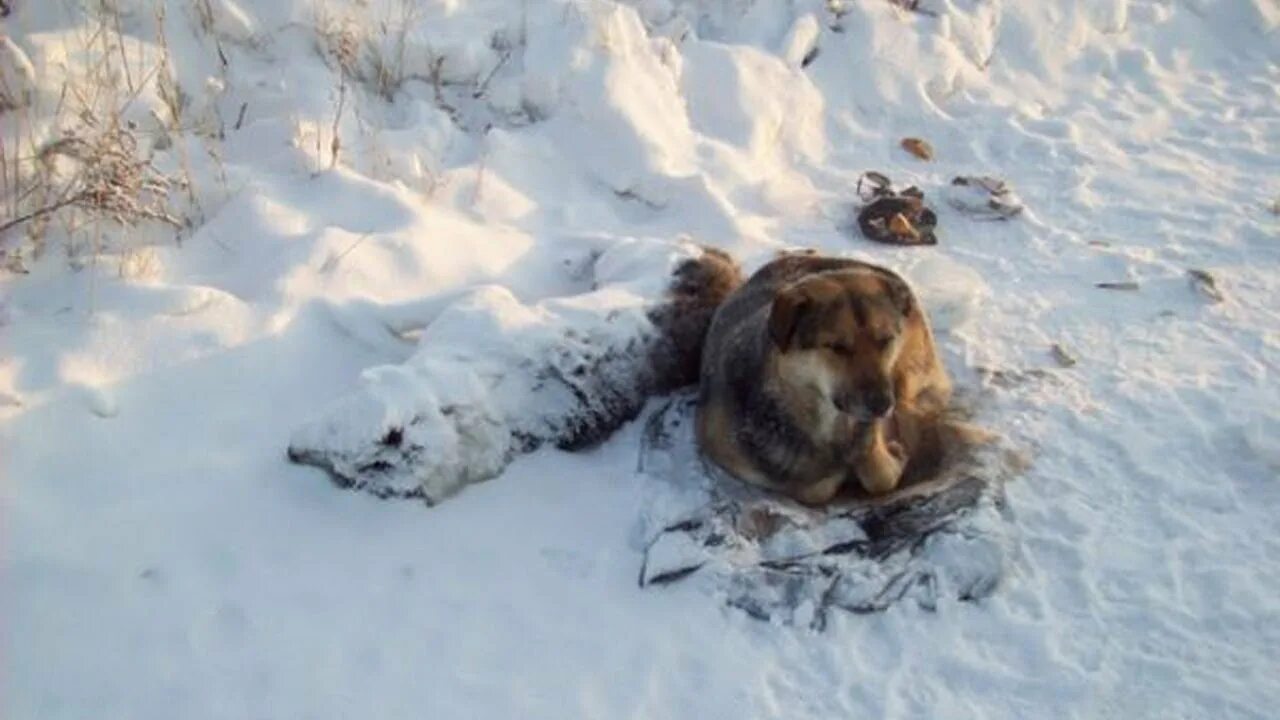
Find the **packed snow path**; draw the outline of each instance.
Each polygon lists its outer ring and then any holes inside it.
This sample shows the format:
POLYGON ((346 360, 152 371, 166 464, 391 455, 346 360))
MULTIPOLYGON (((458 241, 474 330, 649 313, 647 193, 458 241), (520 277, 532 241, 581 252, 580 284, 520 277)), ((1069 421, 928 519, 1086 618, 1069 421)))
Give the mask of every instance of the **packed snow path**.
MULTIPOLYGON (((189 166, 199 203, 196 231, 185 239, 107 236, 93 263, 55 246, 0 282, 0 580, 3 626, 0 714, 15 718, 591 717, 1270 718, 1280 704, 1280 414, 1280 217, 1271 210, 1280 194, 1280 10, 1269 0, 936 1, 939 18, 905 12, 886 2, 706 2, 430 3, 402 18, 395 2, 353 8, 363 67, 393 54, 396 28, 406 25, 399 81, 379 91, 377 72, 357 72, 338 123, 342 160, 328 170, 339 74, 323 48, 345 20, 329 2, 213 0, 209 23, 175 0, 164 14, 174 76, 189 98, 194 129, 223 120, 225 139, 180 135, 158 161, 189 166), (626 238, 684 235, 728 249, 751 269, 784 245, 850 253, 903 270, 948 328, 938 339, 960 384, 985 387, 983 417, 1030 451, 1035 464, 1005 489, 1018 546, 999 591, 980 603, 941 602, 932 614, 904 604, 874 616, 835 615, 823 634, 756 622, 679 583, 656 593, 635 587, 646 532, 638 510, 663 500, 635 463, 643 429, 632 425, 589 454, 541 450, 435 508, 337 491, 314 470, 287 465, 282 450, 292 429, 354 386, 363 368, 406 360, 414 345, 384 332, 400 309, 493 282, 525 302, 576 293, 581 261, 626 238), (868 169, 937 193, 956 175, 999 175, 1015 187, 1027 210, 1010 222, 977 222, 938 201, 939 246, 903 250, 869 244, 850 232, 855 182, 868 169), (926 164, 898 148, 903 135, 928 139, 937 157, 926 164), (1211 272, 1225 299, 1214 303, 1187 278, 1193 269, 1211 272), (1077 362, 1068 368, 1050 352, 1055 342, 1077 362)), ((3 29, 35 67, 37 107, 55 106, 64 76, 94 58, 82 49, 94 26, 58 3, 16 1, 3 29)), ((156 48, 153 4, 121 1, 120 32, 148 43, 122 54, 143 63, 156 48)), ((128 111, 144 128, 160 100, 147 88, 128 111)), ((45 131, 34 109, 23 126, 45 131)))

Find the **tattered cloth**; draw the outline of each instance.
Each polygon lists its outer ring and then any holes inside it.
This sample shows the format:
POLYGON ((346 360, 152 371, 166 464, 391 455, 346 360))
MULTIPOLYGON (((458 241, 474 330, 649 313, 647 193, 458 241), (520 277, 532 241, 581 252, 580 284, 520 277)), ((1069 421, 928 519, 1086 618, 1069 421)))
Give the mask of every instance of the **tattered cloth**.
POLYGON ((822 509, 804 507, 788 499, 740 484, 705 462, 698 453, 691 433, 694 398, 685 395, 665 403, 648 419, 639 467, 659 486, 679 487, 686 497, 686 513, 677 515, 668 497, 655 501, 663 510, 646 514, 651 525, 638 580, 641 587, 652 588, 695 579, 730 605, 758 619, 822 630, 833 610, 861 613, 879 611, 905 599, 931 611, 942 601, 978 601, 992 594, 1003 576, 1011 543, 1003 485, 1011 469, 1003 453, 995 449, 953 463, 932 480, 879 499, 851 498, 822 509))

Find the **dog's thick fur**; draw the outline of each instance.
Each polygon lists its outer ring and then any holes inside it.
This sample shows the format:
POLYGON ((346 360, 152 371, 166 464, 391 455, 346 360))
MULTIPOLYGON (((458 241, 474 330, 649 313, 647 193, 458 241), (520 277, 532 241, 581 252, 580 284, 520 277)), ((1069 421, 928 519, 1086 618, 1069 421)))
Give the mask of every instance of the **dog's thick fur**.
POLYGON ((739 479, 782 492, 811 505, 830 501, 847 482, 855 481, 871 494, 884 494, 938 462, 940 422, 952 394, 949 378, 939 359, 926 315, 905 280, 887 269, 853 260, 798 254, 782 256, 763 267, 721 305, 712 320, 703 350, 696 435, 704 455, 739 479))

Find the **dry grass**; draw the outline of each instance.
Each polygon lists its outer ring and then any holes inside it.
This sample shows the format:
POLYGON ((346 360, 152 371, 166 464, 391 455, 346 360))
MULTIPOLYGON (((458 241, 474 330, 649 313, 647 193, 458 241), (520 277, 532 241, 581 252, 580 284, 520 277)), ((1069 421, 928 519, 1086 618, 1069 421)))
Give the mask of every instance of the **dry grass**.
POLYGON ((159 122, 163 133, 178 131, 186 99, 174 80, 163 38, 163 16, 158 17, 161 41, 159 60, 144 62, 141 50, 131 58, 115 4, 103 2, 88 10, 93 23, 81 37, 82 74, 66 76, 56 99, 35 95, 29 103, 3 111, 2 127, 13 130, 0 135, 0 204, 6 212, 0 222, 0 262, 11 271, 23 271, 25 260, 41 256, 54 229, 64 239, 70 259, 77 265, 84 259, 76 257, 84 247, 91 247, 95 263, 111 230, 156 223, 180 231, 189 224, 173 199, 181 192, 194 207, 195 196, 185 158, 180 158, 181 172, 164 171, 156 162, 156 132, 142 129, 136 121, 127 120, 146 88, 154 88, 170 115, 159 122))
POLYGON ((21 204, 28 197, 37 199, 29 208, 0 225, 0 234, 18 226, 35 221, 66 208, 73 208, 97 215, 122 225, 135 225, 144 220, 156 220, 177 228, 183 227, 183 222, 172 214, 167 201, 171 190, 184 184, 181 180, 161 173, 139 149, 138 136, 119 123, 119 117, 108 117, 100 128, 100 118, 89 116, 87 122, 89 132, 79 135, 71 135, 40 147, 34 159, 40 169, 17 201, 21 204), (58 172, 59 165, 71 165, 71 172, 58 172))
POLYGON ((422 10, 420 0, 400 0, 393 15, 380 18, 369 17, 358 7, 335 11, 328 5, 317 6, 313 23, 315 32, 321 43, 321 53, 326 59, 336 63, 338 71, 349 81, 367 87, 385 100, 391 100, 404 83, 414 76, 406 70, 406 55, 408 34, 421 17, 422 10))
MULTIPOLYGON (((216 1, 196 0, 170 6, 175 17, 167 22, 176 51, 189 49, 181 33, 193 31, 216 64, 204 87, 190 85, 196 78, 178 74, 166 37, 165 1, 155 0, 154 35, 148 26, 145 5, 109 0, 75 0, 76 31, 67 31, 65 79, 59 88, 57 76, 43 76, 38 87, 8 89, 0 71, 0 264, 18 272, 50 247, 64 247, 75 263, 109 256, 113 263, 171 235, 178 241, 205 216, 201 203, 217 197, 218 182, 225 197, 231 194, 222 157, 223 139, 246 123, 248 101, 228 107, 224 94, 231 85, 227 68, 237 49, 253 51, 263 42, 250 25, 242 33, 216 1), (206 187, 196 188, 194 177, 208 178, 206 187)), ((512 46, 500 46, 501 62, 469 87, 446 82, 444 55, 414 41, 426 9, 422 0, 393 0, 383 3, 318 0, 311 23, 300 23, 314 36, 318 52, 335 73, 332 112, 317 118, 295 118, 297 146, 307 150, 309 170, 317 173, 347 162, 375 177, 403 179, 429 197, 446 181, 431 164, 391 152, 380 141, 383 122, 368 122, 361 112, 393 99, 410 80, 433 87, 437 103, 461 128, 482 101, 490 82, 512 56, 512 46)))
POLYGON ((444 57, 430 57, 430 75, 415 73, 407 65, 409 34, 422 17, 422 0, 399 0, 389 13, 373 16, 365 4, 345 5, 325 3, 316 5, 311 24, 305 27, 316 37, 317 51, 335 74, 334 110, 332 120, 324 125, 295 120, 295 134, 299 145, 310 148, 314 163, 312 173, 336 167, 346 149, 342 136, 346 113, 353 115, 358 139, 354 156, 359 170, 377 179, 396 179, 408 182, 429 198, 444 183, 430 167, 424 168, 425 179, 418 183, 384 172, 390 163, 387 151, 379 144, 380 123, 367 123, 360 110, 374 101, 392 102, 407 81, 428 82, 435 88, 437 105, 458 122, 460 114, 443 95, 440 73, 444 57))

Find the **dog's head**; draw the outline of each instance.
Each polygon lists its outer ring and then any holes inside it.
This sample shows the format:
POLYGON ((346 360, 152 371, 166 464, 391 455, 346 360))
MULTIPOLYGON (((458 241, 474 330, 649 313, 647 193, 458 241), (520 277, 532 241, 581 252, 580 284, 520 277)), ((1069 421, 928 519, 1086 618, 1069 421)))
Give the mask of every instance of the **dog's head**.
POLYGON ((865 267, 811 275, 781 290, 775 297, 770 312, 767 330, 779 356, 779 370, 784 381, 816 390, 839 410, 865 420, 890 414, 895 402, 892 372, 900 351, 907 320, 916 310, 914 297, 903 279, 880 268, 865 267))

